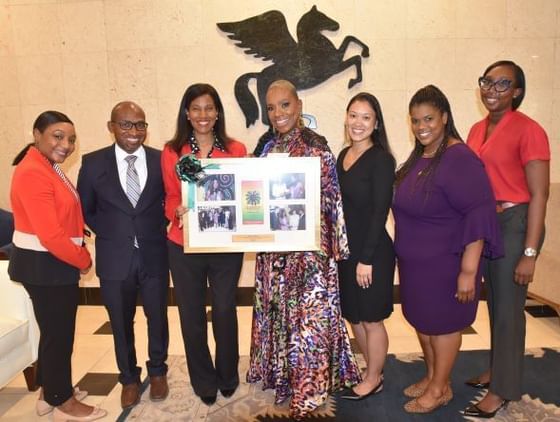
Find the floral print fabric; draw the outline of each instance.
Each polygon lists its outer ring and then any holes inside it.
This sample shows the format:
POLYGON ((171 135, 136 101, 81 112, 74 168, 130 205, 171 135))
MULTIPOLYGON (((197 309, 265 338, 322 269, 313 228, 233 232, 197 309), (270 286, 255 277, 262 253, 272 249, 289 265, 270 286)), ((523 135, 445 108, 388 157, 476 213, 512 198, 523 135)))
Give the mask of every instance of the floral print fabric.
POLYGON ((359 372, 351 350, 347 330, 341 315, 336 261, 348 258, 349 252, 343 215, 340 191, 336 171, 335 159, 324 139, 310 130, 296 128, 281 140, 275 138, 264 147, 263 156, 272 150, 281 150, 293 156, 321 156, 321 252, 261 253, 257 255, 256 270, 256 289, 253 316, 250 367, 247 377, 249 382, 263 381, 263 389, 274 388, 278 404, 291 397, 290 414, 298 420, 325 402, 330 392, 358 383, 360 379, 359 372))

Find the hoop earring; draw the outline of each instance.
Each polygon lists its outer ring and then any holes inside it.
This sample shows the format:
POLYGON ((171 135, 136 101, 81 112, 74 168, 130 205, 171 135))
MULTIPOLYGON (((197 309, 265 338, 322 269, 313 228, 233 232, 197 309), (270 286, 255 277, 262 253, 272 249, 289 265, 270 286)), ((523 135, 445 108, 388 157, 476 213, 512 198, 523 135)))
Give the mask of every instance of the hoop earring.
POLYGON ((298 126, 301 130, 302 129, 305 127, 305 123, 303 118, 303 114, 302 116, 301 112, 298 120, 298 126))

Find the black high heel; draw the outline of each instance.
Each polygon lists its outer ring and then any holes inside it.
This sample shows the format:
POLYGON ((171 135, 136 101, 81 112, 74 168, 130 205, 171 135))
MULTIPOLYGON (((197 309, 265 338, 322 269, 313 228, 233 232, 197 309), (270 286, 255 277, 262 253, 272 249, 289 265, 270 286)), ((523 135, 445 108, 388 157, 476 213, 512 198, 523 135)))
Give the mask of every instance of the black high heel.
POLYGON ((363 395, 359 395, 354 391, 352 387, 345 389, 341 396, 341 398, 350 400, 354 400, 357 401, 362 400, 370 396, 377 394, 381 392, 383 388, 383 382, 385 381, 381 377, 380 381, 377 386, 373 388, 370 392, 363 395))
POLYGON ((471 387, 478 389, 485 389, 489 388, 490 382, 486 382, 484 383, 479 381, 479 379, 475 378, 473 379, 472 379, 465 381, 465 384, 471 387))
POLYGON ((466 408, 463 412, 465 416, 488 419, 492 418, 501 410, 506 408, 509 403, 509 400, 503 400, 502 402, 494 411, 488 412, 480 409, 476 403, 466 408))

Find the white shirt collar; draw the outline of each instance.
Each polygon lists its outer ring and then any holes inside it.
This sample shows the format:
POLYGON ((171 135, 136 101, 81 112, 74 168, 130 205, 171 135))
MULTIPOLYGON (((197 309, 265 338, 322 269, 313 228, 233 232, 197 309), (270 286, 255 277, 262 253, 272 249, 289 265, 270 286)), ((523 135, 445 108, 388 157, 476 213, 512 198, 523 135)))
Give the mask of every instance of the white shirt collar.
POLYGON ((146 156, 146 153, 144 148, 142 144, 134 153, 130 154, 128 153, 124 150, 116 143, 115 144, 115 151, 117 162, 120 162, 125 161, 125 158, 130 155, 134 155, 138 157, 138 159, 144 161, 146 156))

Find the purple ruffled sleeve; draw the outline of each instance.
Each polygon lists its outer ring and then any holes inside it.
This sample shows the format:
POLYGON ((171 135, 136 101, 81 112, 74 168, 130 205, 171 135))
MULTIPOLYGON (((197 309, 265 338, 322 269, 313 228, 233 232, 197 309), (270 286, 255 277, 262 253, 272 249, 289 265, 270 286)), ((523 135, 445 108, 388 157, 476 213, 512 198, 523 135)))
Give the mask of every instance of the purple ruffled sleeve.
POLYGON ((451 164, 454 168, 446 190, 446 195, 452 207, 464 216, 461 222, 457 227, 455 238, 452 244, 452 252, 462 254, 467 245, 483 238, 484 244, 482 255, 487 258, 492 259, 498 258, 504 255, 503 239, 496 213, 496 203, 490 183, 482 162, 467 148, 458 147, 457 155, 451 164))
POLYGON ((498 258, 504 255, 503 241, 499 225, 496 216, 496 211, 494 203, 490 207, 485 204, 481 204, 471 209, 467 210, 460 228, 458 230, 453 252, 461 255, 467 245, 479 239, 484 239, 484 244, 482 254, 485 258, 492 259, 498 258))

